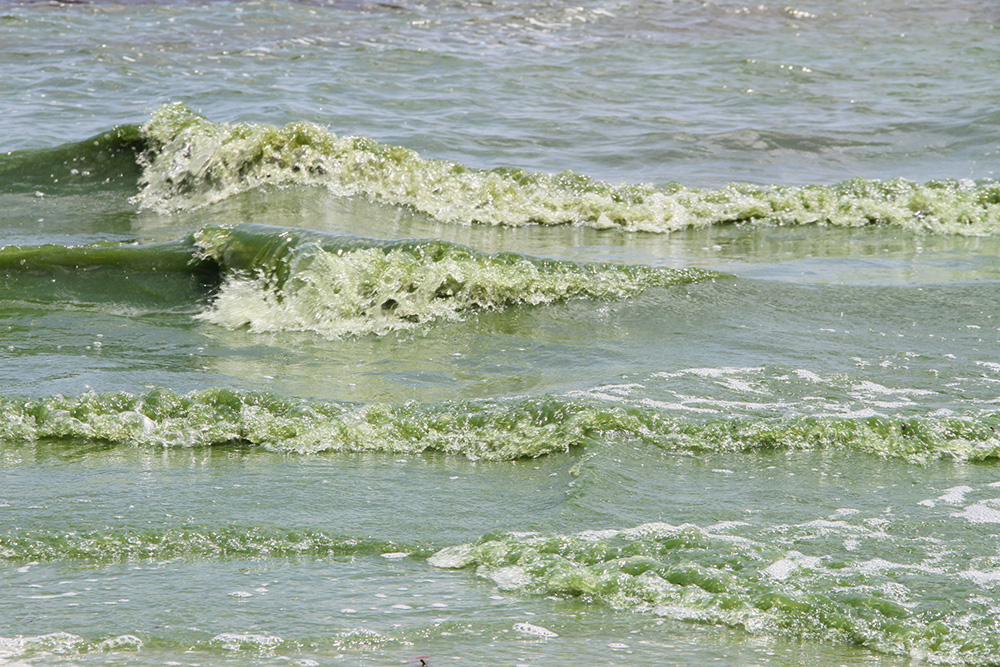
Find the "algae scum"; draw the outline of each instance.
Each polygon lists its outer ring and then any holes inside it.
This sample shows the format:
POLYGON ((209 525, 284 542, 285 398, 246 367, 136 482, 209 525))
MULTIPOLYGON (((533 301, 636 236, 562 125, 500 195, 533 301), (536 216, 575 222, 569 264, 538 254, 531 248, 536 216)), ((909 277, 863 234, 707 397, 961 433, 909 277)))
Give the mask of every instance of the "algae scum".
POLYGON ((1000 662, 1000 414, 1000 186, 995 179, 995 17, 978 3, 849 9, 820 1, 799 8, 710 3, 328 3, 12 3, 0 24, 0 62, 8 62, 0 176, 0 662, 39 665, 546 665, 988 665, 1000 662))

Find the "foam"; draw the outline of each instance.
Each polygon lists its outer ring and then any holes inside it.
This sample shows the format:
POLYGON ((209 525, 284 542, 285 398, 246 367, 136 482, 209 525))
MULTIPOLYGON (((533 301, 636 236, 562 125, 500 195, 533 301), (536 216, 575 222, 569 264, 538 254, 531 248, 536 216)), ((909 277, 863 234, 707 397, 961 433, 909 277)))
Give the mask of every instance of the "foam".
POLYGON ((993 415, 914 419, 819 417, 794 417, 778 419, 735 418, 701 422, 669 417, 656 409, 624 406, 616 402, 579 398, 545 397, 455 401, 424 404, 360 404, 284 399, 263 393, 213 389, 183 395, 162 389, 134 395, 124 392, 35 399, 0 398, 0 442, 59 441, 73 443, 98 441, 132 447, 199 447, 240 444, 305 455, 327 452, 381 452, 391 454, 443 453, 478 460, 514 460, 572 451, 603 438, 631 439, 668 450, 723 452, 830 449, 918 462, 940 459, 982 461, 1000 458, 1000 445, 993 415))
POLYGON ((446 223, 519 226, 572 224, 602 229, 662 233, 729 223, 760 223, 776 225, 814 224, 851 227, 880 224, 945 234, 992 234, 1000 230, 1000 184, 994 181, 942 180, 921 184, 901 179, 882 181, 855 179, 829 186, 790 187, 775 185, 732 184, 715 190, 702 190, 675 184, 661 186, 604 183, 573 172, 546 174, 514 169, 477 170, 444 160, 425 159, 408 148, 381 144, 367 137, 340 136, 311 123, 294 123, 281 128, 251 123, 215 124, 177 102, 157 108, 141 130, 148 147, 139 160, 143 168, 140 193, 134 198, 139 207, 166 212, 209 205, 245 191, 267 185, 318 185, 344 196, 362 195, 387 204, 404 206, 446 223))
POLYGON ((696 269, 674 270, 616 264, 585 264, 536 259, 510 253, 486 254, 442 241, 385 242, 346 239, 259 225, 242 225, 232 229, 206 228, 192 236, 202 260, 217 263, 225 277, 211 305, 199 315, 200 319, 229 328, 247 328, 252 332, 309 331, 330 338, 384 334, 423 326, 436 321, 456 321, 473 312, 502 310, 514 306, 542 306, 579 298, 608 300, 625 298, 655 287, 665 287, 714 278, 717 274, 696 269))

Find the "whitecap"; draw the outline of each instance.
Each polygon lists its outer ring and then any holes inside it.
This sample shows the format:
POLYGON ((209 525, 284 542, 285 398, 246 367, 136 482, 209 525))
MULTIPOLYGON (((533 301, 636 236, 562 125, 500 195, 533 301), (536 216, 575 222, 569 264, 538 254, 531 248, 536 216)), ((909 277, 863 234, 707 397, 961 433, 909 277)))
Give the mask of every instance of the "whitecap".
POLYGON ((529 635, 546 638, 553 638, 558 637, 558 634, 546 628, 525 622, 515 623, 513 629, 518 632, 529 635))
POLYGON ((969 492, 973 490, 972 487, 966 486, 958 486, 946 490, 938 499, 939 500, 945 503, 955 505, 961 504, 964 500, 964 496, 969 492))

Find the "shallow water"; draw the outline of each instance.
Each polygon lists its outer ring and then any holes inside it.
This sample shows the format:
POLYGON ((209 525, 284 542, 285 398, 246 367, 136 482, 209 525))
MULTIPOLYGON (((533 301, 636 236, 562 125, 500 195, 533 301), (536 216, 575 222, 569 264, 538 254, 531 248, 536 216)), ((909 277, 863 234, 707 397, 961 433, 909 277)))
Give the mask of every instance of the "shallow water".
POLYGON ((0 12, 0 577, 0 663, 40 665, 415 664, 813 665, 992 664, 998 661, 1000 395, 1000 189, 995 178, 997 11, 980 3, 812 2, 801 7, 679 2, 214 3, 7 3, 0 12))

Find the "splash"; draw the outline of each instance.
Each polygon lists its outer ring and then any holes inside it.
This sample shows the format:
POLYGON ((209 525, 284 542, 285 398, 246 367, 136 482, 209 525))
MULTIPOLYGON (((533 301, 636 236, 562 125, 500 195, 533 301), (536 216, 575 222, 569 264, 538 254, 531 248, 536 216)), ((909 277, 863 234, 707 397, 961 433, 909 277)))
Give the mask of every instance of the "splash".
POLYGON ((651 409, 626 407, 594 400, 551 397, 453 401, 425 404, 352 404, 277 398, 269 394, 213 389, 184 395, 161 389, 140 394, 114 393, 32 399, 0 398, 0 443, 55 442, 102 442, 125 446, 160 447, 259 446, 275 451, 309 455, 324 452, 441 453, 476 460, 507 461, 575 451, 606 439, 631 440, 671 451, 752 453, 760 451, 835 450, 922 463, 940 459, 978 461, 1000 460, 1000 444, 995 415, 921 419, 804 417, 771 420, 743 418, 703 422, 673 418, 651 409))
POLYGON ((308 331, 330 338, 382 334, 424 326, 437 321, 454 321, 478 311, 496 311, 521 305, 540 306, 576 299, 614 300, 627 298, 650 288, 666 287, 719 278, 723 274, 697 269, 669 269, 641 266, 545 260, 512 253, 486 254, 443 241, 381 241, 352 237, 339 237, 305 230, 246 224, 230 228, 206 227, 178 241, 143 245, 101 243, 77 246, 0 246, 0 268, 25 283, 18 287, 32 298, 65 299, 68 291, 80 300, 117 301, 129 297, 143 299, 154 293, 161 294, 169 307, 203 307, 198 318, 230 329, 245 328, 253 332, 308 331), (177 291, 164 290, 168 278, 177 291))
POLYGON ((0 441, 17 442, 54 441, 106 442, 129 446, 160 447, 196 447, 238 445, 262 446, 270 450, 306 454, 325 452, 445 453, 477 460, 513 460, 566 451, 587 441, 592 427, 589 412, 570 409, 559 400, 529 399, 518 401, 460 401, 429 405, 345 404, 285 400, 269 395, 216 389, 183 395, 161 389, 136 395, 126 393, 84 394, 74 398, 56 397, 38 400, 0 399, 0 441))
POLYGON ((201 258, 219 263, 226 277, 210 308, 200 318, 227 328, 245 327, 254 332, 309 331, 331 338, 384 333, 417 327, 436 321, 455 321, 472 312, 501 310, 517 305, 545 305, 576 298, 621 299, 654 287, 666 287, 714 278, 719 274, 696 269, 674 270, 614 264, 589 264, 537 259, 511 253, 485 254, 442 241, 383 242, 336 238, 312 233, 245 224, 234 229, 205 229, 194 236, 201 258))
POLYGON ((777 225, 813 224, 852 227, 880 224, 944 234, 983 235, 1000 231, 1000 182, 940 180, 922 184, 902 179, 883 181, 854 179, 830 186, 789 187, 774 185, 733 184, 711 191, 674 184, 663 186, 606 183, 568 171, 553 175, 516 169, 475 170, 449 161, 426 159, 406 147, 386 145, 366 137, 336 135, 317 125, 299 122, 281 128, 253 123, 216 124, 177 103, 159 107, 141 129, 148 146, 139 159, 143 172, 137 203, 143 208, 164 212, 200 207, 264 185, 318 185, 344 196, 364 196, 387 204, 404 206, 446 223, 519 226, 529 224, 570 225, 661 233, 728 223, 759 223, 777 225))

